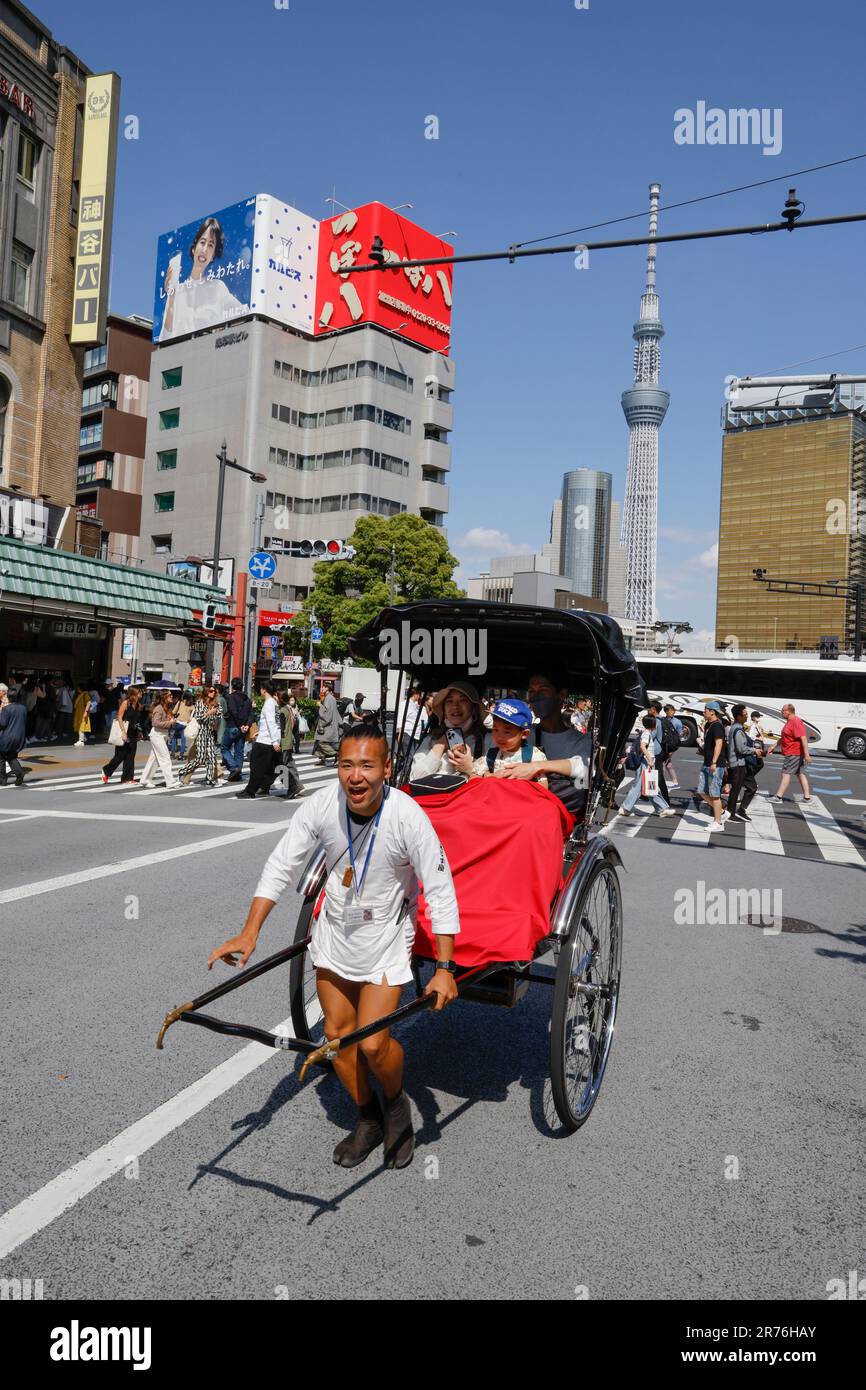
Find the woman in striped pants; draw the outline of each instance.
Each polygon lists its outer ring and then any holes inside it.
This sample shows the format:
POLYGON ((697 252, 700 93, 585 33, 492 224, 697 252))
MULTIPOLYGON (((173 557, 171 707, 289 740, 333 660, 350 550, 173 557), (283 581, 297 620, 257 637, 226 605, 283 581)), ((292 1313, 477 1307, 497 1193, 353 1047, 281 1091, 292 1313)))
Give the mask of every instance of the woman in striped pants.
POLYGON ((205 766, 207 786, 216 786, 221 779, 218 770, 218 753, 216 741, 216 731, 221 715, 221 710, 215 686, 211 685, 204 690, 202 698, 196 702, 193 712, 193 718, 198 722, 199 730, 192 748, 188 756, 181 780, 186 787, 191 783, 193 772, 200 766, 205 766))

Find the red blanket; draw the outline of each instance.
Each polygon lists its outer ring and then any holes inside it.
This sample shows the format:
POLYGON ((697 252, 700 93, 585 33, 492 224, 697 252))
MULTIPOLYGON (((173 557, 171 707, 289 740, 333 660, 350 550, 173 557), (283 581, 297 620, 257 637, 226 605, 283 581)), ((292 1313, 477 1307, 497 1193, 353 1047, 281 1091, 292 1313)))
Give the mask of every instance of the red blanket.
MULTIPOLYGON (((455 959, 462 967, 497 961, 524 961, 532 958, 536 943, 549 933, 549 907, 562 882, 562 846, 575 820, 552 793, 529 782, 489 777, 471 780, 454 791, 418 798, 418 802, 430 819, 442 843, 454 878, 460 917, 460 931, 455 940, 455 959)), ((415 943, 416 954, 435 959, 435 945, 422 886, 415 943)))

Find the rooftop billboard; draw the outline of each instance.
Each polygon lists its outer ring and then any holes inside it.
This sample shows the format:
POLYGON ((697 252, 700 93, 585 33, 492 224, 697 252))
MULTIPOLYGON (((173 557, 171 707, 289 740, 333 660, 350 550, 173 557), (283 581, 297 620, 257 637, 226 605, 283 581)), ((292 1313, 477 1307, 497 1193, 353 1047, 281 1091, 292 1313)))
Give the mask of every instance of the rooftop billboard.
POLYGON ((158 243, 154 308, 153 340, 162 342, 230 321, 250 311, 256 197, 251 197, 163 234, 158 243))
POLYGON ((320 224, 316 311, 316 333, 328 332, 369 321, 396 332, 423 347, 447 353, 450 341, 453 268, 446 265, 389 270, 386 262, 452 256, 454 248, 379 202, 372 202, 320 224), (386 266, 383 270, 348 276, 347 267, 369 263, 369 251, 377 234, 382 239, 386 266))

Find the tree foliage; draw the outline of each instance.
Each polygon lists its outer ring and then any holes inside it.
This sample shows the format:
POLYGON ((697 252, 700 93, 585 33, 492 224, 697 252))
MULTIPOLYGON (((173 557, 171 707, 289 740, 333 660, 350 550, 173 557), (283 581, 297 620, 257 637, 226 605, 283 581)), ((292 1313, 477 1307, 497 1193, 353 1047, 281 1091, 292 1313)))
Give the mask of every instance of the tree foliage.
POLYGON ((452 578, 457 562, 441 532, 415 514, 405 513, 389 518, 371 515, 360 518, 348 542, 357 552, 352 561, 321 561, 314 566, 314 587, 286 634, 286 649, 305 650, 303 633, 308 631, 312 611, 324 631, 323 641, 315 647, 317 653, 338 661, 348 654, 348 637, 390 603, 390 575, 392 546, 395 552, 395 605, 435 598, 458 598, 466 596, 452 578))

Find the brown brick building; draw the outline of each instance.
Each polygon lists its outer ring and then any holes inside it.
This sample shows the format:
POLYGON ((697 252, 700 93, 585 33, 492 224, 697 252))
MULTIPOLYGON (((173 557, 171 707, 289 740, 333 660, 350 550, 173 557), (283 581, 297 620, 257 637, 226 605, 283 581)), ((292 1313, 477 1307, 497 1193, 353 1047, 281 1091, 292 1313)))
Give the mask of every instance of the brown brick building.
POLYGON ((59 532, 59 544, 68 549, 75 545, 75 506, 83 349, 71 347, 68 339, 72 300, 84 81, 89 71, 70 50, 57 43, 45 26, 16 0, 0 0, 0 494, 5 494, 7 519, 10 498, 41 499, 49 504, 52 532, 59 532))

